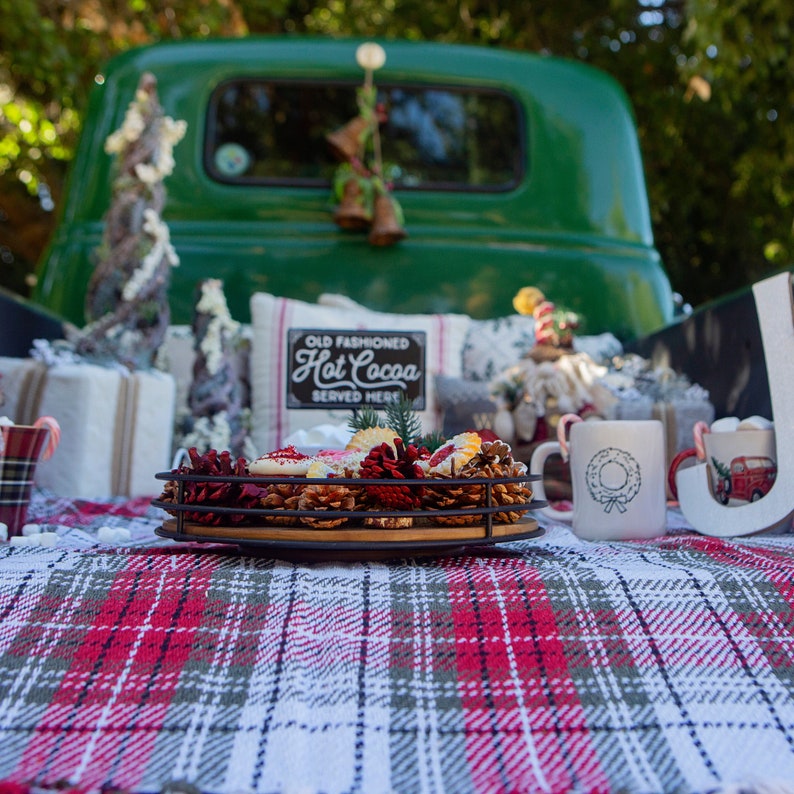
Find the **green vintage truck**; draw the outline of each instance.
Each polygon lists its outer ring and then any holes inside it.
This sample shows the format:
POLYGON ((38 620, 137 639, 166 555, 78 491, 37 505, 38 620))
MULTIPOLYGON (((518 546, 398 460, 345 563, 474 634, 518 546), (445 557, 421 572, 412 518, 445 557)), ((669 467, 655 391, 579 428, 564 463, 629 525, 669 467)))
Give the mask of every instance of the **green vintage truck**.
POLYGON ((173 270, 170 295, 173 323, 190 322, 197 283, 207 278, 222 278, 233 317, 248 322, 250 297, 256 290, 313 301, 323 292, 341 293, 370 308, 398 312, 463 312, 477 319, 511 314, 513 297, 522 286, 535 285, 552 301, 580 314, 582 334, 610 331, 626 341, 667 325, 674 316, 673 294, 653 240, 641 158, 632 112, 623 91, 609 76, 578 63, 491 48, 384 40, 386 63, 375 75, 383 120, 380 130, 384 161, 391 163, 394 193, 402 206, 407 238, 389 248, 370 245, 367 236, 339 228, 332 220, 331 181, 337 165, 325 137, 357 114, 356 95, 363 73, 355 58, 358 41, 282 37, 166 43, 130 51, 112 61, 97 79, 54 238, 41 266, 34 300, 56 314, 82 326, 85 292, 109 203, 113 161, 103 148, 107 136, 120 127, 142 72, 153 72, 164 112, 187 123, 187 135, 175 148, 175 169, 166 181, 167 201, 163 214, 182 264, 173 270))

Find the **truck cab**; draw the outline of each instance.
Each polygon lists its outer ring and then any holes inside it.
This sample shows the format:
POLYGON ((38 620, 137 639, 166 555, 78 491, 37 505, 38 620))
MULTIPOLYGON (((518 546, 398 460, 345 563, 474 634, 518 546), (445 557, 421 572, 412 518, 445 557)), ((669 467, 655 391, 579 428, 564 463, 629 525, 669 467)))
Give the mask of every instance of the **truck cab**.
POLYGON ((338 228, 332 221, 331 183, 336 165, 325 138, 356 114, 356 92, 364 76, 354 57, 359 42, 345 39, 253 38, 162 43, 126 52, 107 64, 92 95, 54 238, 40 266, 34 301, 79 326, 85 323, 84 300, 111 195, 113 161, 103 148, 106 138, 121 125, 142 73, 152 72, 165 113, 187 122, 187 134, 174 151, 176 166, 166 182, 167 199, 163 214, 181 264, 172 271, 169 297, 173 323, 190 322, 197 284, 207 278, 222 278, 233 318, 247 323, 251 294, 261 292, 313 301, 324 292, 343 294, 374 310, 411 313, 461 312, 477 319, 512 314, 512 298, 521 287, 535 285, 552 301, 579 315, 581 333, 612 332, 622 340, 640 337, 668 324, 675 313, 672 291, 653 240, 642 163, 632 111, 623 90, 608 75, 579 63, 500 49, 385 40, 386 63, 374 76, 385 119, 380 129, 384 159, 392 164, 393 190, 402 207, 407 238, 390 247, 375 247, 362 235, 338 228))
POLYGON ((731 460, 729 470, 729 477, 720 478, 717 484, 716 491, 717 497, 722 504, 727 504, 731 498, 748 502, 754 502, 766 495, 775 483, 777 471, 777 466, 771 458, 762 456, 739 456, 731 460))

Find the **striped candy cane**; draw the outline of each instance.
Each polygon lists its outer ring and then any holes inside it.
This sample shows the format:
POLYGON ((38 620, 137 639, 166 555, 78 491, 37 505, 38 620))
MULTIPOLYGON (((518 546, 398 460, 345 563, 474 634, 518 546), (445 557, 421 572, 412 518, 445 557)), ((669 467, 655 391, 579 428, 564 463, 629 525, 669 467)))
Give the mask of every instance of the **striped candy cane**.
POLYGON ((42 460, 47 460, 52 457, 60 442, 61 432, 60 425, 54 417, 50 416, 43 416, 34 421, 33 426, 39 428, 45 428, 49 430, 49 435, 46 447, 42 456, 42 460))
POLYGON ((548 301, 541 301, 535 308, 533 314, 535 321, 535 337, 538 344, 556 345, 559 341, 558 336, 554 328, 553 318, 554 304, 548 301))
POLYGON ((559 418, 557 426, 557 437, 560 447, 561 458, 566 462, 569 457, 569 447, 567 435, 567 430, 569 425, 575 423, 583 421, 582 417, 572 413, 568 413, 559 418))
POLYGON ((705 462, 706 458, 705 446, 703 436, 710 431, 709 425, 703 421, 697 421, 693 428, 694 445, 697 459, 705 462))

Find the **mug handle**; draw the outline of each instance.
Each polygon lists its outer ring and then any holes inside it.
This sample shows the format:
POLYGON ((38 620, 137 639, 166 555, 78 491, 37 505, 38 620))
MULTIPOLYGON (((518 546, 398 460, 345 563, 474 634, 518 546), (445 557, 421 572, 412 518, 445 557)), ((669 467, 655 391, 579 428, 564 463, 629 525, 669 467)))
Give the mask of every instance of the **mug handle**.
POLYGON ((33 422, 33 426, 39 428, 45 428, 49 430, 49 435, 47 440, 47 444, 42 455, 42 460, 47 460, 51 458, 60 443, 61 431, 60 425, 54 417, 50 416, 41 416, 33 422))
MULTIPOLYGON (((546 459, 554 453, 562 454, 562 447, 560 443, 555 441, 549 441, 540 444, 533 452, 530 461, 529 468, 530 474, 540 475, 541 479, 532 483, 536 496, 541 500, 546 501, 545 491, 542 480, 546 459)), ((549 518, 563 521, 572 520, 573 510, 558 510, 549 505, 538 510, 549 518)))
POLYGON ((679 467, 686 460, 694 457, 701 461, 701 456, 699 450, 695 448, 689 448, 683 450, 676 455, 671 462, 668 472, 667 482, 669 490, 672 495, 674 500, 678 501, 677 487, 675 478, 679 467))

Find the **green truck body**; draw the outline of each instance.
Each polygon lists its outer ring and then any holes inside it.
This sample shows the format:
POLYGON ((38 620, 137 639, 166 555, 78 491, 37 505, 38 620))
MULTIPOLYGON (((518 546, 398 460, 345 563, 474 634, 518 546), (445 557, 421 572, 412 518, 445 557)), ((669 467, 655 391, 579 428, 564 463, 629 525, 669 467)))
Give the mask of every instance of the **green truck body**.
MULTIPOLYGON (((388 110, 393 119, 422 104, 418 124, 431 134, 415 146, 416 173, 406 173, 393 186, 404 212, 408 238, 391 247, 372 247, 364 235, 342 230, 333 223, 330 180, 334 165, 322 138, 349 115, 364 74, 354 58, 358 41, 280 37, 165 43, 130 51, 109 62, 93 92, 54 237, 41 265, 34 300, 77 325, 84 324, 84 299, 110 198, 114 159, 103 151, 107 135, 120 127, 142 72, 153 72, 164 113, 187 122, 187 134, 174 151, 176 165, 166 182, 167 199, 163 214, 181 262, 172 272, 170 297, 173 322, 190 322, 197 283, 206 278, 222 278, 233 317, 248 322, 250 294, 259 291, 313 301, 323 292, 342 293, 372 309, 397 312, 462 312, 479 319, 512 313, 512 298, 521 287, 535 285, 557 304, 580 314, 585 333, 613 332, 621 339, 636 338, 669 324, 674 314, 673 295, 653 239, 641 156, 632 112, 624 92, 609 76, 578 63, 491 48, 383 41, 387 62, 374 76, 389 102, 410 95, 411 102, 388 110), (289 123, 281 142, 303 123, 313 162, 305 171, 293 159, 276 157, 272 172, 246 175, 218 163, 221 147, 229 143, 217 131, 220 105, 243 94, 248 98, 286 96, 288 120, 272 110, 276 123, 289 123), (301 92, 316 87, 339 100, 318 123, 316 107, 299 108, 301 92), (504 169, 481 176, 495 138, 506 137, 504 169), (458 125, 458 133, 479 125, 472 140, 433 155, 433 145, 448 138, 458 125), (507 115, 488 120, 489 96, 507 115), (456 182, 443 169, 445 156, 463 177, 456 182), (444 103, 452 107, 452 121, 439 120, 444 103), (466 113, 476 105, 480 117, 466 113)), ((244 128, 260 124, 241 107, 223 117, 244 128)), ((247 129, 244 147, 257 147, 257 129, 247 129)), ((383 126, 384 148, 389 146, 389 122, 383 126)))

